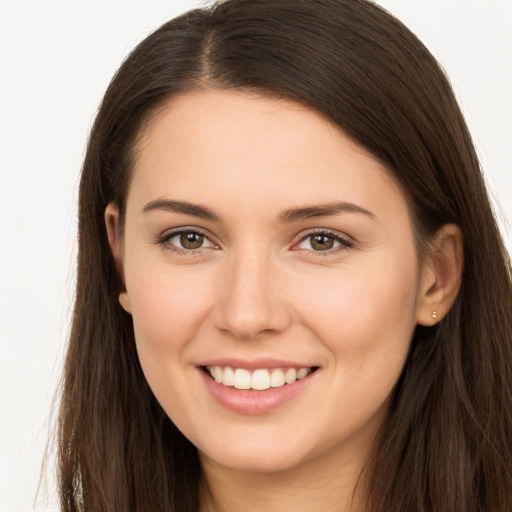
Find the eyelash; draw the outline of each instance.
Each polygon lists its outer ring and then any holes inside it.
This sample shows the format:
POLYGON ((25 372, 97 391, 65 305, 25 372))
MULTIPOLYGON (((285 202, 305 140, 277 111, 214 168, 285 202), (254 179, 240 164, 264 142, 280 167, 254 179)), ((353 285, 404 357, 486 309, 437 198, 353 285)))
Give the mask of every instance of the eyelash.
MULTIPOLYGON (((349 249, 354 246, 354 242, 336 231, 325 229, 320 229, 311 231, 301 237, 298 242, 294 244, 294 250, 306 251, 315 255, 323 257, 340 251, 349 249), (320 251, 296 247, 307 240, 316 236, 324 236, 334 240, 334 242, 339 244, 339 246, 320 251)), ((216 244, 212 242, 208 234, 196 228, 183 227, 164 234, 155 241, 155 243, 172 252, 179 255, 191 256, 206 248, 202 247, 195 249, 187 249, 183 248, 169 242, 174 238, 184 234, 198 235, 208 241, 212 245, 206 247, 219 248, 216 244)))
POLYGON ((354 242, 348 238, 339 233, 339 232, 327 229, 317 229, 319 230, 310 231, 305 235, 301 237, 299 241, 294 247, 300 244, 308 239, 317 236, 324 236, 333 239, 335 243, 339 243, 339 246, 329 249, 321 251, 315 251, 312 249, 304 249, 298 248, 294 250, 304 250, 311 252, 317 256, 323 257, 337 253, 340 251, 349 249, 354 246, 354 242))
POLYGON ((157 239, 156 243, 162 247, 176 254, 188 256, 194 255, 206 247, 200 247, 196 249, 188 249, 182 248, 174 244, 170 243, 170 240, 183 234, 189 234, 201 236, 205 240, 209 241, 212 247, 219 247, 213 242, 212 242, 208 234, 196 228, 183 227, 178 229, 173 230, 164 234, 157 239))

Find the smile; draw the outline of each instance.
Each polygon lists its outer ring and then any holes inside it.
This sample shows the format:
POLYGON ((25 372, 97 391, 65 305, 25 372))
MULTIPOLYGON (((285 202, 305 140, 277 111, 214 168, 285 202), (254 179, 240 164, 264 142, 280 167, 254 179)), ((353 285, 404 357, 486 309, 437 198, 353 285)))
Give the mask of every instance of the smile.
POLYGON ((228 366, 224 367, 218 366, 207 366, 206 369, 214 380, 218 383, 224 386, 242 390, 252 390, 263 391, 272 388, 278 388, 295 382, 305 377, 315 369, 311 367, 293 368, 288 368, 256 369, 252 371, 242 368, 235 368, 228 366))

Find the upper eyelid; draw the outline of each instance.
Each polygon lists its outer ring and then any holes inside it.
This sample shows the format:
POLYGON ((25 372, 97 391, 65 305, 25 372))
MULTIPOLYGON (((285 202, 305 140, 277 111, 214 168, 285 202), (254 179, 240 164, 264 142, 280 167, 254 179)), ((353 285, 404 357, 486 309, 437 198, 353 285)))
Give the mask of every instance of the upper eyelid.
POLYGON ((336 230, 324 228, 314 228, 302 233, 298 235, 298 241, 302 241, 310 236, 321 234, 329 235, 346 242, 355 243, 354 239, 350 236, 346 234, 336 230))
POLYGON ((196 233, 209 239, 213 243, 215 243, 213 239, 213 235, 206 230, 199 228, 195 226, 182 226, 184 227, 172 228, 164 231, 158 238, 160 240, 169 239, 182 233, 196 233))

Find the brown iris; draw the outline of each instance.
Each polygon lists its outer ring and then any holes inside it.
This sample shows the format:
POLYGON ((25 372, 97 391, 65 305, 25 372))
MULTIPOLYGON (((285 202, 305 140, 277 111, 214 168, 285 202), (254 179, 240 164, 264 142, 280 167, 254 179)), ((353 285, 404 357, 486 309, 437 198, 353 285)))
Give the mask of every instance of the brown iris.
POLYGON ((318 251, 323 251, 328 250, 333 248, 335 241, 333 237, 326 235, 322 234, 318 234, 311 237, 311 247, 318 251))
POLYGON ((191 250, 200 248, 203 244, 204 240, 204 235, 192 232, 185 232, 180 235, 180 243, 183 248, 191 250))

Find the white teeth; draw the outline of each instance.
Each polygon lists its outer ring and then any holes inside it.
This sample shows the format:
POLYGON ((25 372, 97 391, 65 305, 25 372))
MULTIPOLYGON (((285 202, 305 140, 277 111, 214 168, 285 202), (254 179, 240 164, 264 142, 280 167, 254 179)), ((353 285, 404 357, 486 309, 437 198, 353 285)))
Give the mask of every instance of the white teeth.
POLYGON ((304 377, 308 374, 308 369, 306 368, 302 368, 297 371, 297 379, 300 379, 304 377))
POLYGON ((249 370, 237 368, 234 373, 234 387, 237 389, 244 389, 246 390, 251 389, 251 376, 249 370))
POLYGON ((248 369, 216 366, 210 366, 207 370, 215 381, 227 387, 234 387, 241 390, 247 390, 251 389, 261 391, 282 386, 286 384, 291 384, 298 380, 307 376, 311 371, 311 367, 305 367, 298 369, 293 368, 283 369, 278 368, 270 369, 256 369, 251 373, 248 369))
POLYGON ((256 369, 252 375, 251 382, 251 388, 257 390, 265 390, 270 388, 270 376, 268 370, 262 369, 256 369))
POLYGON ((293 368, 291 368, 287 370, 285 374, 285 380, 287 384, 290 384, 296 381, 297 377, 297 371, 293 368))
POLYGON ((284 373, 281 369, 274 369, 271 374, 270 380, 270 384, 273 388, 282 386, 285 384, 285 380, 284 373))
POLYGON ((233 370, 229 367, 224 368, 222 383, 225 386, 234 386, 234 374, 233 370))

